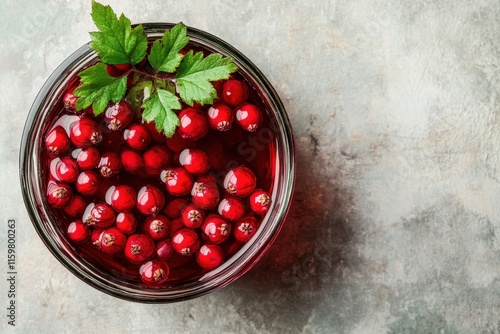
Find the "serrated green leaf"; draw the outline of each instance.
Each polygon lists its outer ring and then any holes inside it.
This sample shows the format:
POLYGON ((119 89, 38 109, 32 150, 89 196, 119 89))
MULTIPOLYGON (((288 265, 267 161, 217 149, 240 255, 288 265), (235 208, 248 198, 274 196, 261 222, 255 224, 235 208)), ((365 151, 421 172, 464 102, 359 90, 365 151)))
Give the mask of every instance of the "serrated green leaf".
POLYGON ((127 76, 119 77, 119 78, 110 76, 106 71, 106 64, 98 63, 86 69, 78 74, 82 85, 75 90, 74 95, 78 98, 76 106, 77 110, 84 109, 92 105, 95 115, 101 114, 110 102, 119 102, 125 95, 127 87, 127 76))
POLYGON ((179 23, 170 30, 166 30, 161 40, 156 40, 153 44, 148 59, 152 67, 157 71, 161 71, 169 73, 173 73, 180 63, 183 56, 179 52, 186 46, 189 41, 187 35, 187 29, 185 25, 181 23, 179 23))
POLYGON ((144 110, 142 115, 143 119, 149 122, 154 121, 157 129, 161 132, 164 132, 169 138, 173 135, 177 126, 181 124, 178 117, 173 110, 177 110, 181 109, 181 105, 177 96, 164 89, 156 89, 148 99, 144 101, 143 106, 144 110))
POLYGON ((105 6, 93 1, 92 4, 92 17, 95 24, 100 31, 90 33, 92 42, 91 47, 96 50, 101 61, 107 64, 122 64, 129 63, 134 65, 143 60, 146 54, 147 46, 147 37, 141 24, 132 29, 130 20, 123 15, 118 18, 110 6, 105 6))
POLYGON ((185 103, 192 106, 194 101, 203 104, 212 103, 217 96, 216 90, 210 81, 215 81, 229 78, 230 73, 234 72, 238 69, 230 57, 224 57, 219 54, 211 54, 204 58, 202 51, 195 54, 193 51, 189 51, 182 60, 177 70, 176 77, 177 91, 185 103))

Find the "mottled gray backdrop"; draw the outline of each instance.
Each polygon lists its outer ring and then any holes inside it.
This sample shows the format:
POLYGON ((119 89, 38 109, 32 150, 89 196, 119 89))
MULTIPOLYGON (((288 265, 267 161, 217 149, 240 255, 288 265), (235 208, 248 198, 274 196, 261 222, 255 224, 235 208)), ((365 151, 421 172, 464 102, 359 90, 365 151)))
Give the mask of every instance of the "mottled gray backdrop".
POLYGON ((292 211, 277 242, 261 265, 226 289, 196 300, 170 305, 145 305, 125 302, 100 293, 71 275, 50 255, 32 228, 22 202, 18 179, 18 147, 26 115, 40 87, 56 66, 89 38, 87 32, 94 29, 90 16, 90 0, 2 0, 0 50, 2 69, 0 73, 0 220, 0 333, 14 332, 7 324, 6 221, 10 217, 17 219, 18 272, 17 333, 224 333, 500 333, 500 123, 498 102, 500 85, 500 2, 496 0, 336 0, 173 1, 139 0, 132 1, 102 0, 137 22, 157 21, 182 22, 212 33, 233 44, 259 66, 281 95, 295 129, 298 163, 297 185, 292 211))

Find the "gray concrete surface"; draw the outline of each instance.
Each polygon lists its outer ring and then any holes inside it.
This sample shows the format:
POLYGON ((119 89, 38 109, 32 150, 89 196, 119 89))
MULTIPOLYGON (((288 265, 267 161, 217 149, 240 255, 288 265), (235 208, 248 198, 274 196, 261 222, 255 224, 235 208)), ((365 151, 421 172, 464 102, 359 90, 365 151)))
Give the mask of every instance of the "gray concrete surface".
POLYGON ((1 214, 0 333, 8 333, 476 333, 500 333, 500 126, 498 101, 500 86, 500 3, 496 0, 429 0, 227 1, 104 1, 136 22, 157 21, 182 22, 212 33, 233 44, 256 63, 275 86, 287 107, 295 130, 298 161, 297 189, 289 219, 269 255, 258 267, 227 288, 199 299, 171 305, 146 305, 124 302, 96 291, 67 272, 47 251, 32 227, 22 203, 18 180, 18 147, 26 115, 40 87, 57 65, 79 46, 88 41, 87 31, 94 29, 89 15, 90 1, 49 0, 25 1, 4 0, 0 16, 2 69, 0 73, 0 200, 1 214), (7 325, 6 219, 16 218, 18 255, 17 320, 15 329, 7 325))

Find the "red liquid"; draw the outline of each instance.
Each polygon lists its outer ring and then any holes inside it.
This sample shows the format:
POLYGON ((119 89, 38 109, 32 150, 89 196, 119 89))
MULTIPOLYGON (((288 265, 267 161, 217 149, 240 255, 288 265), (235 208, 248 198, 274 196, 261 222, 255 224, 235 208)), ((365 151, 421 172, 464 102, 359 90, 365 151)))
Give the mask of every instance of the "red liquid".
MULTIPOLYGON (((269 112, 258 92, 246 81, 251 90, 250 96, 247 101, 259 107, 263 113, 263 123, 253 134, 242 129, 234 122, 231 130, 224 132, 212 130, 203 138, 195 142, 194 146, 203 150, 214 157, 210 172, 218 182, 221 201, 225 195, 225 191, 222 186, 222 182, 228 170, 239 165, 244 165, 252 170, 257 178, 257 187, 271 193, 274 181, 275 159, 275 141, 273 129, 270 122, 269 112)), ((83 260, 91 264, 99 270, 113 276, 118 280, 145 286, 151 286, 142 282, 139 272, 140 264, 132 264, 123 256, 123 251, 116 254, 107 254, 99 250, 88 241, 76 245, 66 238, 67 244, 74 248, 83 260)), ((111 151, 119 153, 123 148, 128 147, 123 138, 123 130, 117 131, 112 131, 107 128, 102 115, 97 117, 84 113, 75 115, 64 110, 61 101, 54 116, 51 126, 47 128, 47 132, 55 126, 62 125, 69 135, 69 125, 80 117, 89 117, 94 119, 100 124, 103 135, 103 140, 97 147, 101 154, 111 151)), ((163 210, 169 202, 177 197, 168 194, 158 175, 151 176, 144 172, 139 175, 126 173, 122 170, 119 174, 110 178, 104 178, 99 192, 94 196, 83 197, 87 204, 94 202, 105 202, 105 195, 108 187, 125 184, 131 186, 138 192, 141 187, 147 184, 153 185, 162 191, 166 202, 163 210)), ((167 262, 170 267, 170 274, 168 280, 160 285, 163 287, 177 283, 197 280, 207 272, 196 263, 195 256, 185 256, 177 254, 167 262)), ((50 208, 57 219, 57 223, 64 235, 69 224, 80 217, 70 217, 61 209, 50 208)), ((231 237, 220 245, 225 255, 226 260, 236 253, 243 245, 235 241, 231 233, 231 237)), ((52 159, 45 148, 42 155, 43 171, 42 175, 46 185, 50 177, 49 165, 52 159)), ((139 226, 148 218, 135 208, 131 211, 138 220, 137 233, 142 233, 139 226)), ((174 154, 172 165, 178 166, 178 155, 174 154)), ((211 213, 217 214, 217 205, 214 209, 205 211, 207 216, 211 213)), ((196 229, 202 245, 204 243, 200 229, 196 229)), ((241 74, 236 73, 232 77, 245 81, 241 74)), ((78 194, 74 184, 70 184, 74 194, 78 194)), ((71 147, 66 155, 71 155, 75 147, 71 147)), ((202 110, 206 111, 210 106, 202 106, 202 110)), ((140 115, 133 122, 140 122, 140 115)), ((190 201, 190 195, 184 196, 190 201)), ((248 205, 246 197, 244 201, 248 205)))

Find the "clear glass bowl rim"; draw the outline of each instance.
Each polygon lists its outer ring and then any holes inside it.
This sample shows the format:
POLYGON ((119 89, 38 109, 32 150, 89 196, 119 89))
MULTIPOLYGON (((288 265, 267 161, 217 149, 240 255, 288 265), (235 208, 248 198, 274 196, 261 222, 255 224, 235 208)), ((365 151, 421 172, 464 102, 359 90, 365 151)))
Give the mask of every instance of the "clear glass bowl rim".
MULTIPOLYGON (((95 53, 87 44, 81 47, 60 64, 45 82, 37 96, 29 112, 23 133, 20 150, 20 178, 24 202, 33 225, 42 241, 59 262, 76 276, 91 286, 110 295, 127 300, 146 303, 161 303, 174 302, 194 298, 219 289, 231 283, 256 265, 272 244, 282 227, 290 206, 295 182, 295 151, 292 127, 283 105, 277 93, 261 71, 245 56, 232 46, 214 35, 188 26, 188 35, 192 42, 199 43, 225 55, 230 56, 246 75, 253 79, 259 86, 273 111, 274 120, 278 127, 277 139, 278 143, 277 151, 278 173, 279 180, 275 180, 275 196, 273 206, 264 219, 266 223, 251 241, 221 267, 209 273, 196 281, 166 289, 145 289, 118 281, 103 273, 94 271, 91 266, 85 266, 57 236, 60 232, 55 229, 48 216, 41 197, 43 191, 40 173, 38 156, 44 124, 56 95, 61 94, 63 84, 76 74, 76 70, 96 57, 95 53)), ((173 23, 141 23, 149 37, 160 37, 165 30, 174 27, 173 23)))

